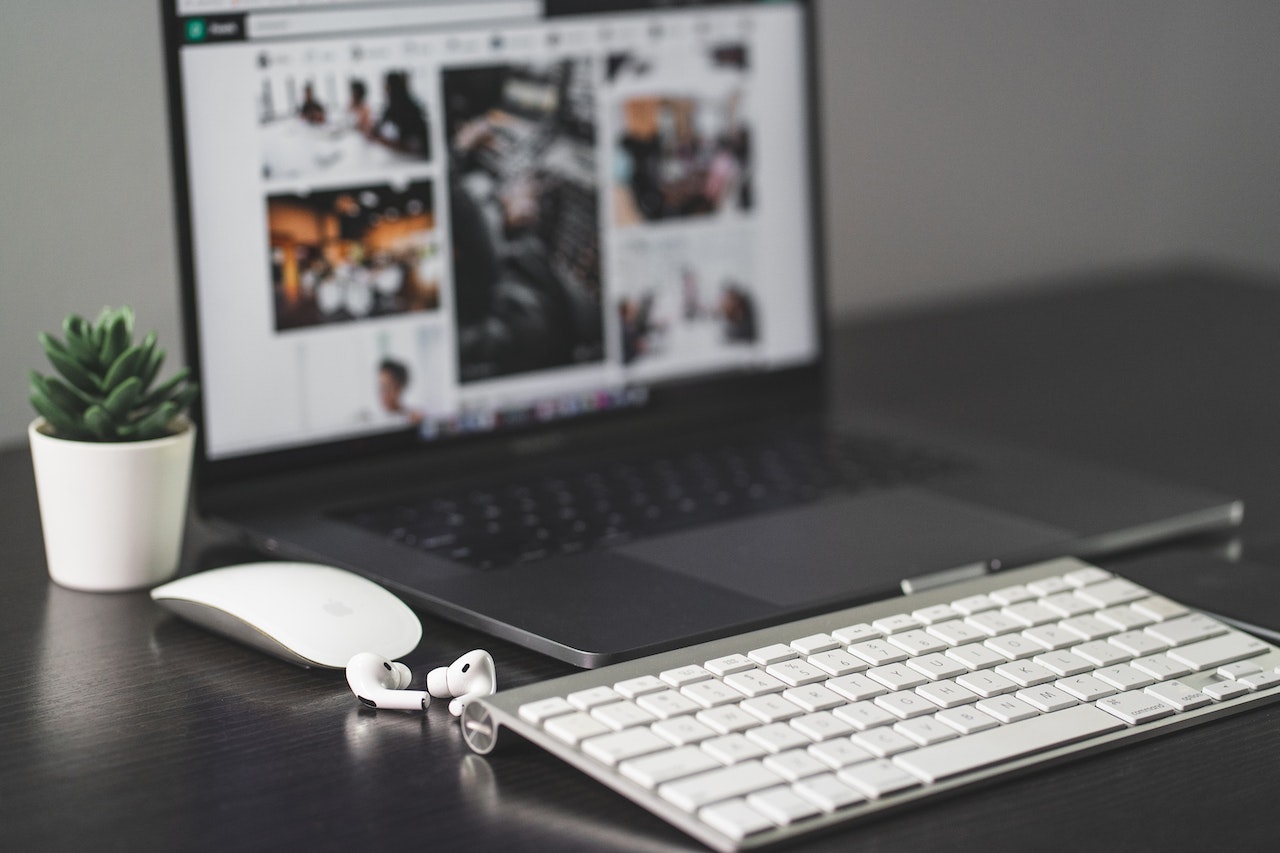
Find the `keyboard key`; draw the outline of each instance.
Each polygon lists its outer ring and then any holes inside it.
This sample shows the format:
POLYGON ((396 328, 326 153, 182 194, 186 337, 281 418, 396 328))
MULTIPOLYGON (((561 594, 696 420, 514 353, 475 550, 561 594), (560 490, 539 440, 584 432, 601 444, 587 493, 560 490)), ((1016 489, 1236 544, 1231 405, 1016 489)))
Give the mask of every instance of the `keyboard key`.
POLYGON ((636 699, 636 705, 659 719, 665 719, 695 712, 703 706, 673 690, 669 690, 657 693, 647 694, 636 699))
POLYGON ((819 742, 852 734, 855 728, 849 723, 837 717, 829 711, 818 711, 791 720, 790 725, 798 732, 813 742, 819 742))
POLYGON ((1048 713, 1061 710, 1079 704, 1079 700, 1067 693, 1053 686, 1045 684, 1017 691, 1015 696, 1042 712, 1048 713))
POLYGON ((658 722, 650 726, 651 730, 675 746, 683 746, 695 744, 713 736, 717 733, 705 724, 691 717, 679 717, 658 722))
POLYGON ((735 799, 703 808, 698 813, 698 817, 709 826, 736 841, 740 841, 752 835, 774 828, 774 823, 740 799, 735 799))
POLYGON ((579 744, 582 740, 609 732, 610 728, 602 722, 593 718, 582 712, 578 712, 555 717, 548 720, 545 725, 546 731, 559 740, 572 746, 579 744))
POLYGON ((1004 656, 982 644, 975 643, 948 649, 945 654, 950 657, 972 670, 978 670, 1000 664, 1008 660, 1004 656))
POLYGON ((1035 656, 1032 661, 1050 670, 1059 676, 1064 677, 1074 676, 1091 671, 1095 668, 1093 664, 1078 656, 1066 651, 1057 651, 1035 656))
POLYGON ((961 734, 967 735, 994 728, 1000 725, 996 719, 972 706, 964 706, 941 711, 934 715, 934 719, 953 728, 961 734))
POLYGON ((992 671, 978 671, 963 675, 956 678, 957 684, 966 688, 984 698, 988 698, 1005 693, 1014 692, 1018 685, 1009 679, 992 671))
POLYGON ((855 702, 873 698, 888 692, 888 688, 863 674, 854 674, 830 679, 824 684, 827 688, 849 700, 855 702))
POLYGON ((821 814, 819 807, 793 791, 790 786, 781 786, 752 794, 747 797, 748 804, 780 826, 785 826, 796 821, 821 814))
POLYGON ((743 701, 739 706, 744 711, 756 717, 764 723, 773 723, 787 720, 803 713, 802 708, 778 694, 768 694, 743 701))
POLYGON ((832 632, 833 637, 844 644, 850 645, 869 640, 883 638, 883 633, 866 623, 859 623, 854 625, 843 627, 832 632))
POLYGON ((829 765, 821 761, 804 749, 793 749, 778 754, 766 757, 763 761, 764 766, 771 771, 788 780, 794 782, 819 774, 825 774, 829 769, 829 765))
POLYGON ((712 673, 700 666, 694 664, 665 671, 659 674, 661 680, 672 687, 679 688, 688 684, 712 678, 712 673))
POLYGON ((1219 622, 1201 614, 1193 614, 1150 626, 1144 630, 1152 636, 1172 646, 1196 642, 1226 633, 1227 628, 1219 622))
POLYGON ((1040 665, 1030 661, 1019 661, 1001 665, 995 668, 994 672, 1012 681, 1020 687, 1024 688, 1046 683, 1053 681, 1057 677, 1054 672, 1040 665))
POLYGON ((603 685, 598 687, 577 691, 568 695, 567 700, 573 707, 583 711, 587 711, 596 706, 620 701, 623 697, 611 688, 603 685))
POLYGON ((769 666, 765 671, 770 675, 778 679, 787 685, 792 687, 824 681, 828 678, 828 673, 818 667, 800 659, 793 659, 769 666))
POLYGON ((925 629, 927 633, 940 639, 952 646, 957 646, 980 641, 986 638, 987 634, 960 620, 953 620, 930 625, 925 629))
POLYGON ((1154 621, 1161 622, 1180 617, 1185 615, 1189 612, 1187 608, 1162 596, 1151 596, 1131 603, 1133 610, 1154 621))
POLYGON ((1110 579, 1113 575, 1109 572, 1099 568, 1091 566, 1066 573, 1063 578, 1066 583, 1074 587, 1080 587, 1102 582, 1110 579))
POLYGON ((869 799, 876 799, 897 791, 917 786, 920 781, 890 761, 886 760, 877 760, 852 766, 837 773, 837 779, 853 788, 869 799))
POLYGON ((1172 706, 1140 690, 1132 690, 1099 700, 1094 704, 1099 708, 1132 725, 1138 725, 1176 714, 1172 706))
POLYGON ((1057 613, 1062 617, 1069 618, 1092 612, 1098 608, 1092 603, 1083 599, 1076 593, 1061 593, 1041 599, 1040 603, 1047 608, 1057 613))
POLYGON ((758 670, 751 670, 731 674, 724 677, 724 683, 748 697, 753 697, 775 692, 781 692, 786 686, 783 682, 772 676, 758 670))
POLYGON ((581 742, 582 751, 587 755, 607 765, 612 766, 622 761, 642 755, 669 749, 669 743, 646 728, 634 728, 587 738, 581 742))
POLYGON ((767 754, 767 750, 757 742, 747 738, 742 734, 731 734, 707 740, 701 743, 699 748, 722 765, 733 765, 749 759, 759 758, 767 754))
POLYGON ((977 694, 951 680, 944 680, 930 684, 926 684, 916 688, 916 692, 941 708, 951 708, 974 702, 979 698, 977 694))
POLYGON ((1037 595, 1021 585, 1013 585, 998 589, 988 594, 991 599, 1001 605, 1007 606, 1036 599, 1037 595))
POLYGON ((745 696, 742 692, 718 680, 710 680, 690 684, 681 689, 681 694, 704 708, 709 708, 741 701, 745 696))
POLYGON ((1111 624, 1121 631, 1133 630, 1152 624, 1155 620, 1149 616, 1139 612, 1130 605, 1122 605, 1101 610, 1095 614, 1098 618, 1111 624))
POLYGON ((1247 687, 1253 690, 1261 690, 1273 687, 1280 684, 1280 673, 1270 672, 1261 672, 1255 674, 1243 676, 1236 682, 1247 687))
POLYGON ((1059 680, 1053 685, 1084 702, 1091 702, 1113 694, 1117 692, 1115 687, 1102 681, 1091 674, 1085 674, 1059 680))
POLYGON ((657 719, 655 715, 631 702, 617 702, 606 705, 598 706, 590 712, 591 716, 617 731, 635 726, 651 723, 657 719))
POLYGON ((696 714, 696 720, 709 727, 719 734, 728 734, 741 731, 758 726, 761 722, 760 718, 745 711, 736 705, 727 705, 701 711, 696 714))
POLYGON ((1146 631, 1134 630, 1116 634, 1108 639, 1113 644, 1135 656, 1144 656, 1164 651, 1170 644, 1146 631))
POLYGON ((1071 652, 1080 657, 1099 667, 1111 666, 1132 659, 1133 655, 1126 651, 1106 641, 1093 641, 1072 647, 1071 652))
POLYGON ((822 763, 827 767, 837 770, 847 766, 871 760, 875 757, 872 753, 853 742, 851 738, 839 738, 811 745, 808 749, 809 755, 822 763))
POLYGON ((982 644, 999 654, 1007 660, 1017 660, 1034 656, 1042 651, 1042 647, 1020 634, 1008 634, 986 640, 982 644))
POLYGON ((906 666, 920 673, 931 680, 937 680, 953 678, 968 671, 967 667, 957 661, 942 654, 934 653, 911 659, 905 662, 906 666))
POLYGON ((1147 590, 1123 578, 1114 578, 1107 581, 1087 586, 1077 591, 1076 595, 1098 608, 1105 608, 1146 598, 1150 595, 1147 590))
POLYGON ((537 726, 552 717, 572 713, 576 709, 565 699, 558 696, 533 702, 521 705, 518 712, 520 717, 537 726))
POLYGON ((1022 630, 1023 624, 999 611, 987 611, 966 617, 965 622, 983 633, 988 637, 993 637, 1022 630))
POLYGON ((1040 712, 1029 704, 1013 696, 1001 696, 988 699, 983 699, 976 703, 975 708, 993 717, 1003 723, 1012 723, 1038 716, 1040 712))
POLYGON ((1202 688, 1202 692, 1217 701, 1224 701, 1248 694, 1250 690, 1246 685, 1231 681, 1218 681, 1209 683, 1202 688))
POLYGON ((912 612, 912 616, 925 625, 930 625, 959 618, 962 614, 946 604, 941 604, 919 609, 912 612))
POLYGON ((920 745, 925 746, 955 738, 959 735, 955 730, 936 720, 931 716, 917 717, 899 722, 894 725, 894 730, 920 745))
POLYGON ((915 629, 901 632, 888 637, 888 642, 913 656, 917 656, 941 651, 947 649, 949 644, 942 640, 929 634, 922 630, 915 629))
POLYGON ((1060 617, 1054 612, 1040 605, 1034 601, 1028 601, 1003 608, 1002 613, 1018 622, 1024 627, 1028 628, 1057 621, 1060 617))
POLYGON ((694 746, 681 747, 622 762, 619 766, 619 772, 624 776, 647 788, 652 789, 663 783, 720 767, 720 763, 708 753, 694 746))
POLYGON ((905 652, 883 640, 869 640, 848 646, 848 651, 874 667, 905 660, 908 656, 905 652))
POLYGON ((1110 623, 1100 619, 1090 613, 1089 614, 1062 619, 1057 625, 1062 629, 1076 634, 1079 640, 1088 641, 1100 639, 1117 633, 1116 628, 1110 623))
POLYGON ((933 782, 993 764, 1053 748, 1123 728, 1123 723, 1091 705, 1080 705, 1054 713, 1039 715, 1023 721, 976 733, 968 737, 918 749, 895 759, 895 763, 927 782, 933 782))
POLYGON ((748 761, 741 764, 709 771, 662 785, 658 789, 658 795, 665 800, 686 811, 693 812, 704 806, 741 796, 778 785, 783 781, 780 777, 768 770, 758 761, 748 761))
POLYGON ((816 805, 825 812, 832 812, 864 800, 863 796, 852 788, 840 782, 832 772, 806 778, 792 785, 794 791, 816 805))
POLYGON ((816 654, 809 657, 808 662, 832 676, 841 676, 864 671, 869 667, 866 662, 850 654, 842 649, 837 649, 816 654))
POLYGON ((744 655, 736 654, 710 660, 705 663, 705 668, 715 675, 720 676, 755 668, 755 663, 744 655))
POLYGON ((1224 635, 1170 650, 1167 654, 1172 659, 1190 667, 1197 672, 1262 654, 1270 647, 1263 641, 1238 632, 1232 632, 1224 635))
POLYGON ((1101 668, 1094 672, 1094 676, 1120 690, 1131 690, 1144 687, 1155 682, 1152 677, 1129 665, 1122 664, 1116 666, 1101 668))
POLYGON ((645 693, 650 693, 668 689, 668 685, 655 676, 648 675, 619 682, 614 685, 614 689, 620 694, 628 699, 632 699, 645 693))
POLYGON ((1210 696, 1177 680, 1168 680, 1145 688, 1146 693, 1164 702, 1179 711, 1191 710, 1211 704, 1212 700, 1210 696))
POLYGON ((998 609, 1001 605, 994 601, 989 596, 979 594, 952 601, 949 605, 958 612, 967 616, 988 610, 998 609))
POLYGON ((907 719, 935 712, 939 708, 923 695, 910 691, 904 690, 877 697, 873 702, 899 719, 907 719))
POLYGON ((925 624, 910 614, 898 614, 893 616, 879 619, 872 622, 872 626, 886 636, 909 630, 922 628, 925 624))
POLYGON ((832 711, 833 715, 842 720, 847 722, 860 731, 865 731, 883 725, 893 723, 897 718, 886 710, 870 701, 862 701, 839 707, 832 711))
POLYGON ((1165 680, 1178 678, 1191 673, 1191 668, 1173 660, 1164 654, 1155 654, 1134 659, 1130 665, 1157 680, 1165 680))
POLYGON ((1086 584, 1069 584, 1064 577, 1054 576, 1026 584, 1026 588, 1037 597, 1044 597, 1068 591, 1086 584))
POLYGON ((829 634, 819 634, 812 635, 792 641, 791 647, 801 655, 808 656, 838 648, 842 644, 829 634))
POLYGON ((779 722, 746 730, 745 736, 754 743, 760 746, 769 754, 776 754, 806 746, 811 743, 812 739, 786 723, 779 722))
POLYGON ((903 735, 888 727, 881 727, 851 736, 853 744, 862 748, 880 758, 886 758, 911 749, 916 748, 915 744, 903 735))
POLYGON ((929 680, 916 670, 902 664, 896 664, 879 667, 873 667, 866 672, 867 676, 883 685, 890 690, 906 690, 925 683, 929 680))
POLYGON ((1079 635, 1063 628, 1055 623, 1031 628, 1024 631, 1022 635, 1046 650, 1053 651, 1060 650, 1079 643, 1080 639, 1079 635))
POLYGON ((824 711, 845 704, 845 699, 822 685, 813 684, 789 689, 782 694, 784 698, 808 712, 824 711))
POLYGON ((1252 675, 1263 671, 1261 667, 1256 663, 1251 661, 1241 661, 1220 666, 1216 669, 1216 675, 1223 679, 1236 680, 1244 676, 1252 675))
POLYGON ((779 643, 750 651, 747 655, 751 660, 761 666, 765 666, 798 657, 798 653, 788 645, 779 643))

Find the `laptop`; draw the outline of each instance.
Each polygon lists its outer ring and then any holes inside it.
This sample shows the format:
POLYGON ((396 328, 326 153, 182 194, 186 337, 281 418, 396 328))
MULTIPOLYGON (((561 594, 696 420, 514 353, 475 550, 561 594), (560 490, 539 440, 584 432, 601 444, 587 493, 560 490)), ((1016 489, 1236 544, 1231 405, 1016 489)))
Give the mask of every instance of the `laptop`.
POLYGON ((864 413, 833 413, 823 400, 827 361, 815 103, 814 7, 810 2, 582 2, 578 0, 359 1, 173 0, 163 5, 187 356, 200 381, 195 507, 271 554, 343 566, 378 581, 420 608, 586 668, 1057 555, 1092 556, 1240 523, 1240 502, 1097 467, 919 433, 864 413))

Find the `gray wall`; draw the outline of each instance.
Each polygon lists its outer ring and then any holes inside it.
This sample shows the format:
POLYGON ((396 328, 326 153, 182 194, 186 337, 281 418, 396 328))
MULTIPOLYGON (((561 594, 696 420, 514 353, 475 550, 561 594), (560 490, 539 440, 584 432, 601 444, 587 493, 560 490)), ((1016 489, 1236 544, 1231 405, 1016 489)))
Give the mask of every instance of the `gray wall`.
MULTIPOLYGON (((1267 0, 977 0, 827 0, 822 5, 824 143, 829 159, 830 264, 835 307, 845 314, 1068 272, 1194 255, 1280 273, 1280 4, 1267 0)), ((178 312, 156 5, 148 0, 0 0, 0 325, 0 443, 21 440, 30 414, 25 398, 25 370, 40 360, 34 331, 56 328, 67 311, 92 313, 104 304, 134 304, 142 322, 178 350, 178 312)))

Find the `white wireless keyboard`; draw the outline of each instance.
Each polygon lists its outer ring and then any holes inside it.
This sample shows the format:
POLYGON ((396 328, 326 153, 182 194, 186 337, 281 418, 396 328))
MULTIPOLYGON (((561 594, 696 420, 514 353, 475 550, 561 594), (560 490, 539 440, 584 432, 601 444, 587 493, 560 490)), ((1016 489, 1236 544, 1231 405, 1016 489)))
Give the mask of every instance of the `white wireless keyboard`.
POLYGON ((463 734, 474 751, 488 753, 504 725, 563 759, 711 847, 722 850, 758 847, 833 828, 872 813, 1015 770, 1212 719, 1280 698, 1280 649, 1110 573, 1074 559, 1061 559, 498 693, 466 707, 463 734))

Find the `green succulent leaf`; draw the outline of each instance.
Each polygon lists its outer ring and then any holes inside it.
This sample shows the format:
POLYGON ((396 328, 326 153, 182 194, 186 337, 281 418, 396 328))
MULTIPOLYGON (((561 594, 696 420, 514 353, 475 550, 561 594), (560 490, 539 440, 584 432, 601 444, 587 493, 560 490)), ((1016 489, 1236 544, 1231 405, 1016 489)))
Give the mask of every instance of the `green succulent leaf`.
POLYGON ((39 339, 51 364, 71 385, 87 394, 94 395, 102 394, 103 387, 99 379, 76 360, 59 340, 46 333, 40 333, 39 339))
POLYGON ((82 424, 82 418, 77 414, 72 414, 67 412, 51 399, 36 389, 32 388, 29 399, 33 407, 53 428, 60 437, 76 440, 92 438, 82 424))
POLYGON ((115 421, 123 421, 135 407, 143 392, 143 383, 139 377, 133 376, 125 380, 109 394, 102 405, 115 421))
POLYGON ((88 370, 93 371, 100 369, 101 365, 98 353, 98 348, 93 345, 92 334, 85 320, 77 315, 69 315, 63 323, 65 347, 69 355, 73 356, 80 364, 88 370))
POLYGON ((125 379, 138 374, 144 354, 140 346, 133 346, 122 352, 111 364, 102 383, 105 392, 110 393, 122 383, 125 379))
POLYGON ((156 405, 170 399, 175 393, 183 382, 187 380, 190 374, 190 369, 185 367, 178 370, 175 374, 152 390, 142 401, 141 405, 146 406, 156 405))
POLYGON ((167 402, 162 404, 149 414, 130 425, 121 429, 121 437, 130 440, 147 440, 161 437, 169 433, 169 425, 181 410, 177 403, 167 402))
POLYGON ((112 440, 116 438, 116 421, 103 406, 95 405, 87 409, 83 417, 84 424, 93 435, 100 440, 112 440))
POLYGON ((37 393, 46 398, 60 409, 72 415, 80 416, 89 404, 82 394, 78 393, 69 386, 55 377, 45 377, 33 371, 29 371, 29 385, 32 393, 37 393))
POLYGON ((104 330, 101 354, 101 363, 105 365, 114 365, 123 353, 130 348, 132 340, 132 329, 131 316, 123 313, 123 311, 112 314, 103 322, 104 330))
POLYGON ((148 334, 141 345, 144 355, 138 374, 142 380, 144 389, 148 388, 154 381, 164 360, 165 352, 156 347, 157 339, 154 331, 148 334))

